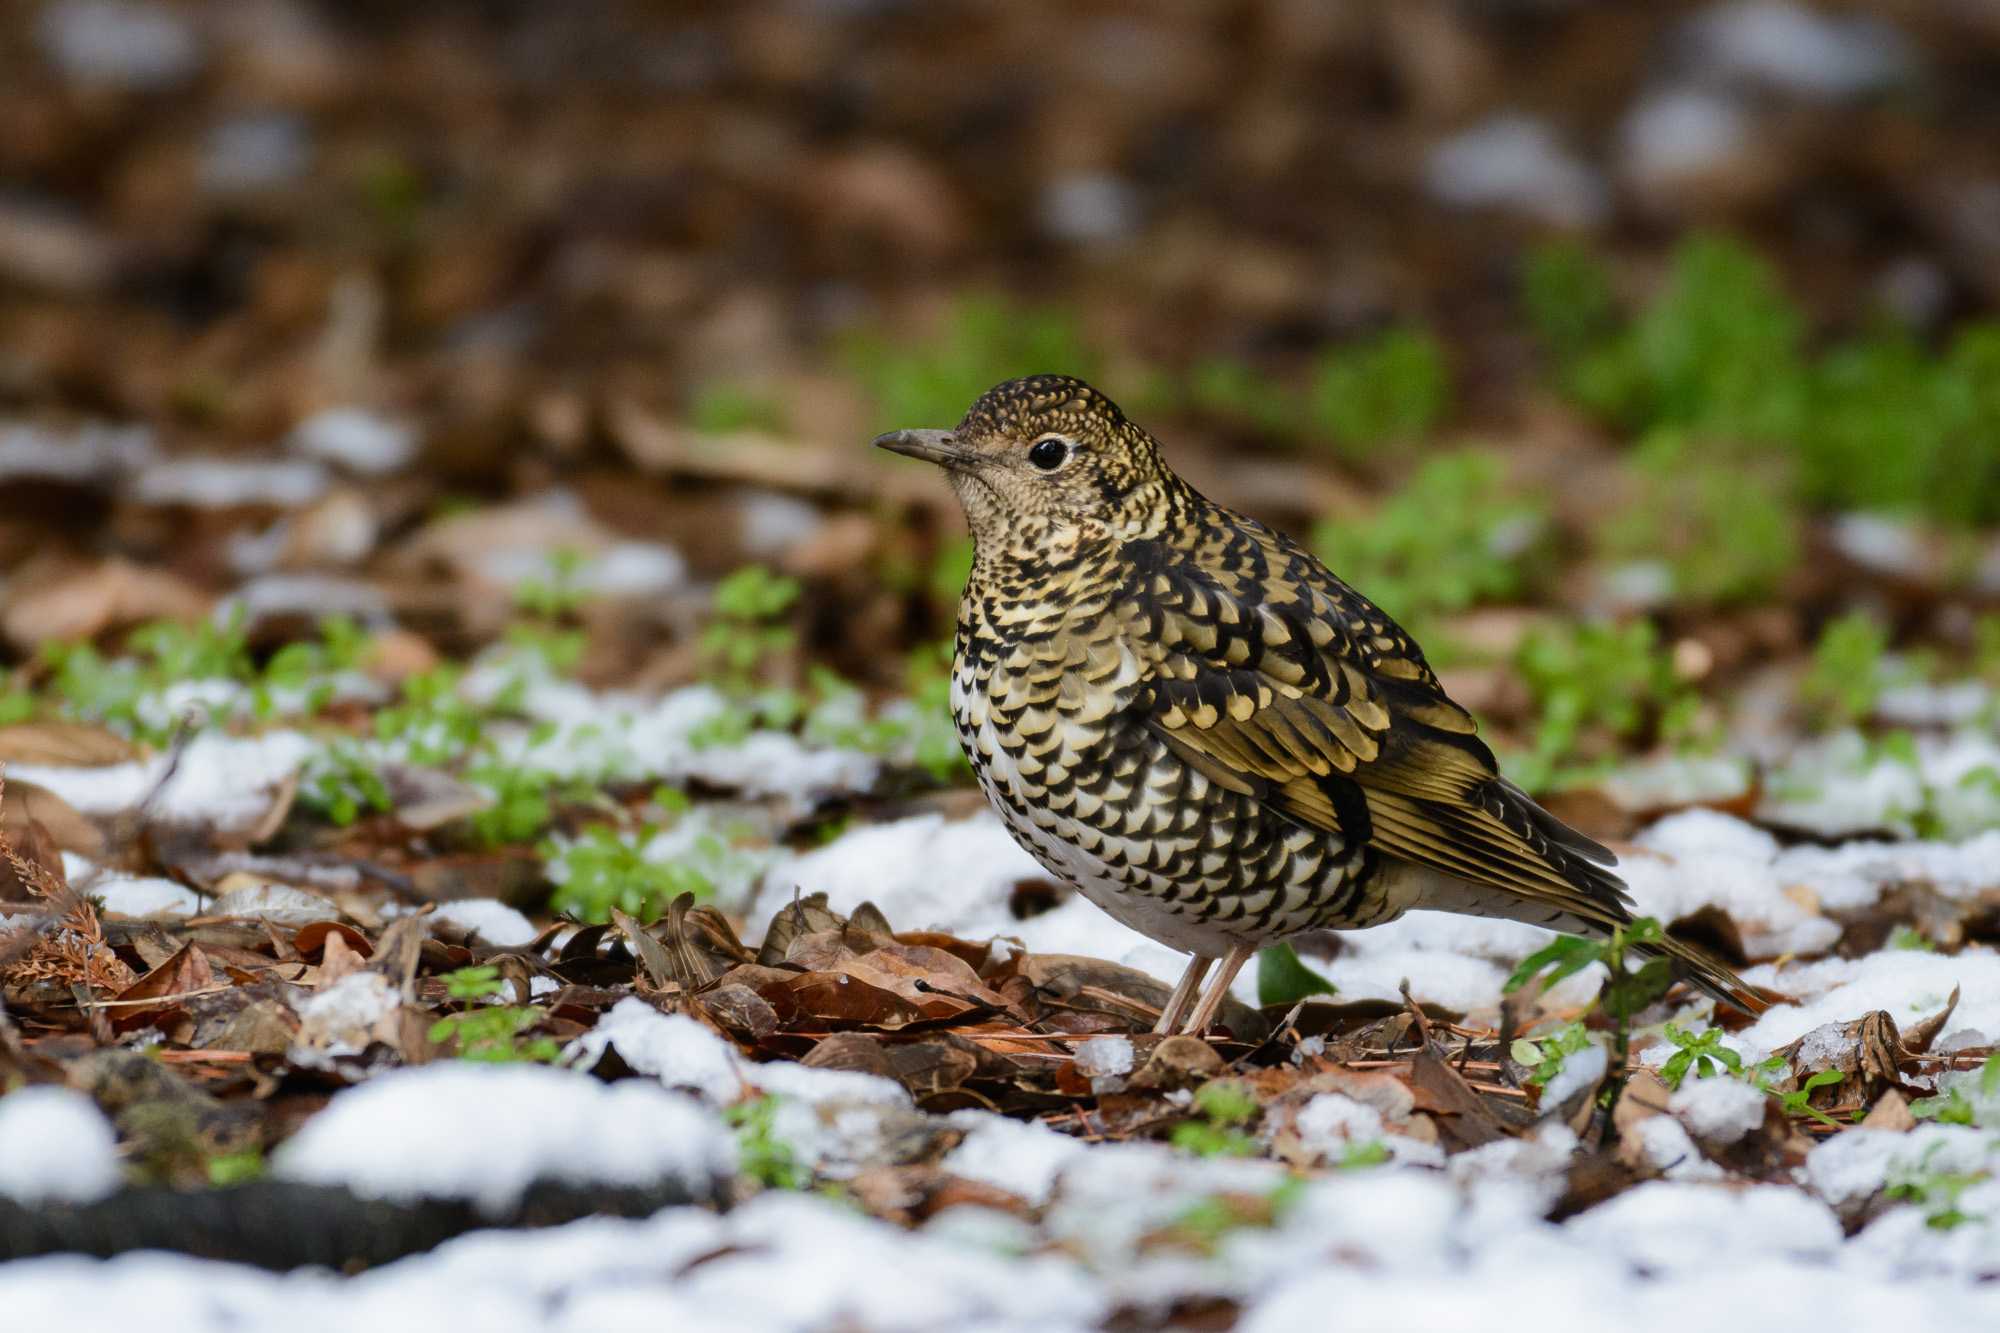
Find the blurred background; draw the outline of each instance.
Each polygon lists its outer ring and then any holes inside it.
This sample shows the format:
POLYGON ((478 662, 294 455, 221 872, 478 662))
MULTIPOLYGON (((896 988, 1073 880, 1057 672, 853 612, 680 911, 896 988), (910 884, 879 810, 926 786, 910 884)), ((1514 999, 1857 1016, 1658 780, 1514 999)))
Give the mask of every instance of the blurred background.
MULTIPOLYGON (((49 0, 0 14, 0 712, 123 716, 94 701, 74 649, 117 655, 159 617, 237 624, 256 663, 335 612, 376 633, 378 675, 401 680, 478 651, 530 617, 567 635, 552 651, 587 684, 663 688, 717 675, 713 623, 771 627, 727 669, 819 698, 849 682, 933 716, 967 544, 939 478, 865 447, 881 428, 948 425, 994 380, 1045 369, 1089 376, 1155 432, 1197 486, 1294 534, 1415 630, 1530 786, 1570 794, 1594 828, 1675 799, 1773 800, 1764 774, 1806 734, 1849 732, 1840 764, 1914 763, 1915 737, 1992 723, 2000 637, 2000 6, 1984 0, 1843 3, 1382 0, 1132 4, 834 0, 731 4, 49 0), (1605 775, 1644 754, 1683 761, 1617 788, 1605 775)), ((1792 823, 1957 831, 2000 821, 2000 774, 1931 768, 1901 806, 1839 815, 1797 804, 1792 823)))

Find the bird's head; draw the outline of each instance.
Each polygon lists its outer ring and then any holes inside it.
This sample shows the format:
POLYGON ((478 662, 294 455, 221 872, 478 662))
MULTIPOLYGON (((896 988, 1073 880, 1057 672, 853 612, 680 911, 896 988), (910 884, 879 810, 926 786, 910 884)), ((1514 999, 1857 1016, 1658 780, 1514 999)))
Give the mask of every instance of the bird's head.
POLYGON ((876 438, 876 446, 943 466, 963 506, 977 546, 986 555, 1012 548, 1043 555, 1094 538, 1127 538, 1154 533, 1180 482, 1166 466, 1151 435, 1129 421, 1110 399, 1081 380, 1062 375, 1036 375, 1002 383, 978 398, 955 429, 901 429, 876 438))

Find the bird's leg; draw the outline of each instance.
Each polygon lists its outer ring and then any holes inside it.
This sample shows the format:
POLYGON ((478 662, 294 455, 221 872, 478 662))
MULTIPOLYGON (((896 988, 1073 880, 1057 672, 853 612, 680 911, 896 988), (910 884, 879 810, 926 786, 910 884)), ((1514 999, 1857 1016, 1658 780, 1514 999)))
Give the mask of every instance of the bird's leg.
POLYGON ((1201 1035, 1212 1022, 1238 973, 1255 953, 1254 947, 1240 943, 1232 946, 1222 961, 1221 968, 1206 990, 1188 1023, 1180 1031, 1187 1035, 1201 1035))
POLYGON ((1152 1032, 1157 1035, 1165 1035, 1173 1032, 1186 1014, 1207 971, 1214 960, 1200 955, 1194 955, 1173 990, 1152 1032))

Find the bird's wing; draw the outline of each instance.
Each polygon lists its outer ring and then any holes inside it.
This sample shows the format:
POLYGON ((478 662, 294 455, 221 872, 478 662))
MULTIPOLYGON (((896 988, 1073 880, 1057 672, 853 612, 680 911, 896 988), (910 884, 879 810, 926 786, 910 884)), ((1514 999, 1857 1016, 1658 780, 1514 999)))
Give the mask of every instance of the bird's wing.
POLYGON ((1118 601, 1126 639, 1150 668, 1134 703, 1164 742, 1186 762, 1226 789, 1252 794, 1296 820, 1476 883, 1518 893, 1608 927, 1627 918, 1622 882, 1603 868, 1616 860, 1607 850, 1553 818, 1502 776, 1471 715, 1447 697, 1420 650, 1390 618, 1278 533, 1233 516, 1227 529, 1184 551, 1160 542, 1126 543, 1126 584, 1118 601))

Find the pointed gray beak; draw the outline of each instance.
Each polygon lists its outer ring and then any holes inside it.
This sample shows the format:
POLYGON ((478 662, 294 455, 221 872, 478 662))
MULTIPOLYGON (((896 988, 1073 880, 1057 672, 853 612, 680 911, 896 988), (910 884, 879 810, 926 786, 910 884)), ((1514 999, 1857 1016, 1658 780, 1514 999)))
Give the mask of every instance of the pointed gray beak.
POLYGON ((951 431, 932 429, 905 429, 882 434, 873 441, 874 445, 889 451, 949 468, 967 465, 975 456, 972 451, 958 445, 951 431))

